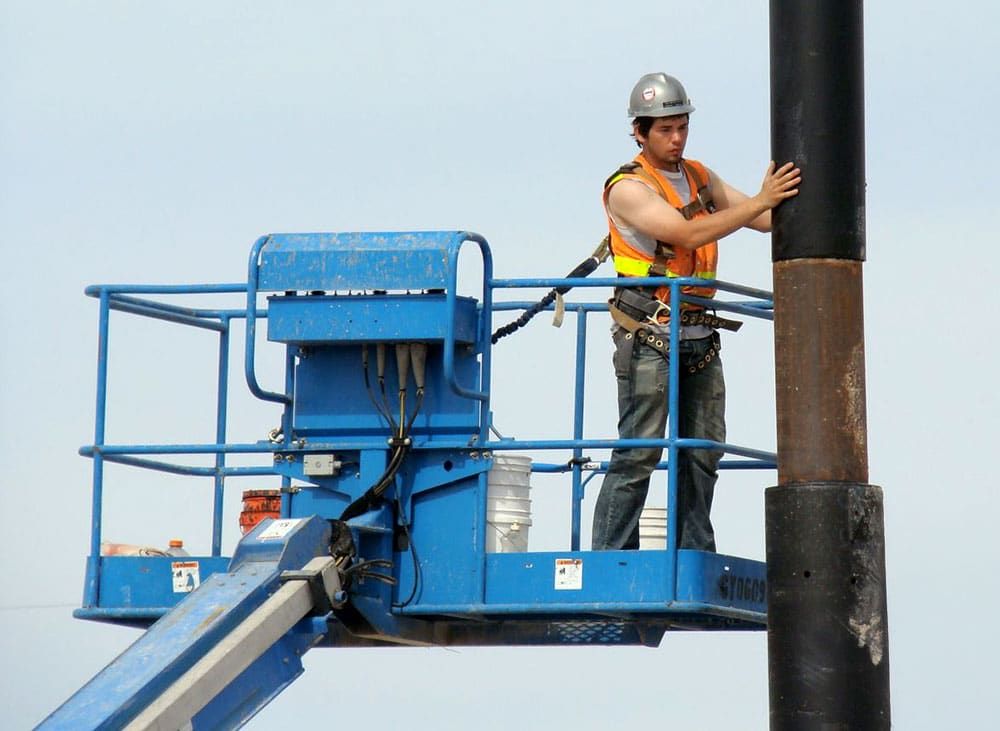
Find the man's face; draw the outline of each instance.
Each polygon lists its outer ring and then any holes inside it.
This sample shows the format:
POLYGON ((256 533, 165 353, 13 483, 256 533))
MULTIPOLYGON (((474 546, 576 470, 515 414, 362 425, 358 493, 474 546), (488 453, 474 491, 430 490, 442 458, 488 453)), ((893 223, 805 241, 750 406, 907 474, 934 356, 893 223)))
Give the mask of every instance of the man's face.
POLYGON ((688 135, 688 115, 675 116, 659 118, 654 121, 647 136, 643 137, 637 130, 636 137, 643 146, 643 151, 653 164, 661 164, 666 163, 672 168, 679 164, 682 158, 688 135))

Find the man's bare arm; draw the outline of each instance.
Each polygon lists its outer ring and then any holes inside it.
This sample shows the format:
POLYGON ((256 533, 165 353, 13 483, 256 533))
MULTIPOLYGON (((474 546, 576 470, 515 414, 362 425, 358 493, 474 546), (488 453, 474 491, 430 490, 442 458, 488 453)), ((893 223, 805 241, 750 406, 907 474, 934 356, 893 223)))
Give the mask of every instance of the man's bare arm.
MULTIPOLYGON (((730 185, 713 171, 708 169, 713 200, 718 210, 723 210, 738 205, 749 198, 746 194, 730 185)), ((771 231, 771 209, 769 209, 745 225, 746 227, 761 232, 766 233, 771 231)))
MULTIPOLYGON (((726 197, 725 204, 713 215, 687 220, 675 209, 645 185, 622 181, 611 189, 608 200, 610 210, 617 219, 651 237, 687 249, 695 249, 709 242, 716 240, 758 220, 764 214, 783 200, 797 194, 797 185, 800 181, 799 170, 790 162, 776 170, 773 161, 768 168, 760 191, 757 195, 735 202, 726 197)), ((720 187, 727 197, 728 191, 720 187)))

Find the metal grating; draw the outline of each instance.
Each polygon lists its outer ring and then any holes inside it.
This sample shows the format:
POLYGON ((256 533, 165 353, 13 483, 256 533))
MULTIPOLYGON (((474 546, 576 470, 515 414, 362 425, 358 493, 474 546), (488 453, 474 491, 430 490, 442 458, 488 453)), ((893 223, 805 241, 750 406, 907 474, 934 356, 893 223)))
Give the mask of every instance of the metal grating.
POLYGON ((634 642, 633 636, 634 632, 626 632, 626 623, 622 621, 568 621, 566 622, 554 622, 549 625, 549 633, 559 642, 565 644, 621 644, 634 642))

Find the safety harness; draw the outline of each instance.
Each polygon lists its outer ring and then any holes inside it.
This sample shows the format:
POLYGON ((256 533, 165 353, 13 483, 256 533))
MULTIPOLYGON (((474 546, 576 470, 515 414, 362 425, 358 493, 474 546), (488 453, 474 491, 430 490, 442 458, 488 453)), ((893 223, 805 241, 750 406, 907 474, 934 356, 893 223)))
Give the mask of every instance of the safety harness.
MULTIPOLYGON (((666 356, 669 352, 669 340, 652 326, 663 326, 662 315, 670 315, 670 305, 656 297, 656 289, 648 287, 617 287, 609 304, 609 311, 614 321, 627 332, 625 337, 652 348, 666 356)), ((660 276, 675 277, 679 275, 669 270, 669 261, 675 257, 672 245, 657 240, 652 262, 615 253, 614 264, 619 276, 660 276)), ((686 174, 698 184, 692 202, 676 209, 687 221, 703 211, 710 214, 716 211, 708 180, 702 178, 697 168, 687 161, 682 161, 686 174)), ((743 322, 720 317, 703 309, 681 309, 680 325, 704 325, 714 329, 739 330, 743 322)), ((626 176, 636 176, 649 183, 668 202, 669 197, 659 180, 648 172, 637 162, 633 161, 622 166, 605 181, 605 191, 626 176)), ((713 345, 697 363, 687 368, 688 372, 695 373, 716 357, 721 347, 718 333, 712 333, 713 345)))

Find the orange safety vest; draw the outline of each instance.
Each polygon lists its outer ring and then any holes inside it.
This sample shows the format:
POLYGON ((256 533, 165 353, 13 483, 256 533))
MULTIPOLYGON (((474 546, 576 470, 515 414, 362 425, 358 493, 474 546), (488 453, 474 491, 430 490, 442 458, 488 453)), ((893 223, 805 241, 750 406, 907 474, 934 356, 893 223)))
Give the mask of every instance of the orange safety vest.
MULTIPOLYGON (((718 245, 716 241, 709 242, 694 250, 671 246, 668 242, 657 242, 657 254, 653 256, 631 247, 623 238, 608 213, 611 250, 616 271, 623 276, 639 276, 695 277, 715 280, 718 260, 718 245)), ((689 220, 708 215, 715 210, 708 187, 709 175, 703 164, 692 160, 682 160, 691 193, 691 201, 683 202, 675 189, 640 153, 633 162, 622 167, 605 182, 603 198, 606 212, 611 187, 622 180, 637 179, 651 185, 658 194, 689 220)), ((715 297, 716 288, 704 286, 684 286, 682 293, 707 298, 715 297)), ((659 287, 654 295, 669 306, 670 287, 659 287)), ((682 309, 703 309, 698 305, 684 303, 682 309)))

